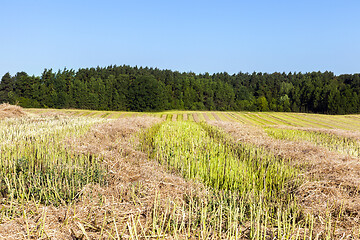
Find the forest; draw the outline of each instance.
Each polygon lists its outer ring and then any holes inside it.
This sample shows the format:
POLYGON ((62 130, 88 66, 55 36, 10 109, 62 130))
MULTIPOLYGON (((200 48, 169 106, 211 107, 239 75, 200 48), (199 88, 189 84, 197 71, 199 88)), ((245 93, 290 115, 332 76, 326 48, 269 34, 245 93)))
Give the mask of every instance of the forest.
POLYGON ((71 108, 101 110, 148 111, 179 110, 208 110, 231 111, 269 111, 338 114, 360 113, 360 74, 347 74, 336 76, 333 72, 289 73, 239 73, 231 75, 225 72, 212 74, 196 74, 192 72, 183 72, 125 65, 119 66, 114 66, 90 68, 81 68, 76 71, 72 69, 66 69, 55 71, 51 69, 45 69, 41 76, 31 76, 24 72, 19 72, 12 76, 8 73, 2 76, 0 84, 0 102, 6 102, 28 108, 71 108))

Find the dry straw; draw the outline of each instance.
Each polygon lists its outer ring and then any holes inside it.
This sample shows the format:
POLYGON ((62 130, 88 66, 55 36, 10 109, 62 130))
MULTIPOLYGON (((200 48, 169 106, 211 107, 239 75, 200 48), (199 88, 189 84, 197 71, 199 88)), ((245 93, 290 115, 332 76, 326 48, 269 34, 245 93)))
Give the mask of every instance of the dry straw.
POLYGON ((21 117, 26 115, 26 114, 20 106, 12 105, 11 105, 7 103, 2 103, 4 104, 0 104, 0 119, 6 118, 17 117, 21 117))
MULTIPOLYGON (((212 124, 220 127, 230 134, 238 141, 251 143, 269 150, 274 154, 290 159, 289 163, 303 171, 302 175, 307 180, 296 190, 296 196, 298 204, 305 213, 314 217, 314 229, 319 233, 330 232, 329 223, 333 232, 332 239, 340 238, 344 236, 350 236, 354 237, 359 236, 360 208, 360 194, 359 190, 360 182, 360 163, 359 158, 350 156, 347 154, 330 151, 328 148, 320 146, 322 142, 300 141, 291 141, 287 139, 278 139, 267 135, 262 128, 236 123, 213 122, 212 124)), ((329 130, 331 131, 322 130, 320 133, 331 139, 343 138, 346 136, 353 136, 353 132, 344 133, 344 130, 339 131, 329 130), (340 133, 342 135, 328 136, 328 134, 340 133)), ((293 135, 289 137, 293 140, 300 139, 296 137, 297 131, 307 131, 306 136, 312 132, 311 129, 302 128, 291 132, 293 135)), ((354 138, 349 138, 349 141, 354 141, 354 138)), ((314 141, 319 139, 312 138, 314 141)), ((283 126, 282 129, 288 129, 283 126)))

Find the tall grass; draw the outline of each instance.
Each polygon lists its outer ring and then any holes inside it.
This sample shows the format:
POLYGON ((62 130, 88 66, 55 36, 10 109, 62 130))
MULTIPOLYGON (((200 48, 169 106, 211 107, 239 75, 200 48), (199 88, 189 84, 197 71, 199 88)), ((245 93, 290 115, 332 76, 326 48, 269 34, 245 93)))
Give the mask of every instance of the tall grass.
POLYGON ((200 181, 210 187, 212 193, 205 198, 197 198, 196 194, 190 198, 188 206, 192 214, 193 227, 208 228, 215 232, 220 236, 234 239, 243 235, 253 239, 264 239, 270 236, 289 237, 294 235, 304 219, 296 205, 293 194, 298 182, 297 177, 298 171, 287 165, 285 160, 277 158, 264 150, 256 147, 240 143, 236 143, 219 130, 204 123, 180 122, 167 122, 154 127, 145 134, 145 147, 160 163, 177 172, 186 178, 200 181), (195 205, 197 210, 192 209, 195 205))

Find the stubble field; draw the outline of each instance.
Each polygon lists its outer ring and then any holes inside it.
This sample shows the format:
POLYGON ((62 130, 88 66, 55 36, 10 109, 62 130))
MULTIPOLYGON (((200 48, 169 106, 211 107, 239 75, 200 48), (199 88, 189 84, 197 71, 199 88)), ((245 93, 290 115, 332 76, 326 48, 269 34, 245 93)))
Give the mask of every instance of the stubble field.
POLYGON ((360 115, 340 115, 336 116, 313 114, 256 112, 194 112, 178 111, 158 113, 142 113, 77 110, 23 109, 13 106, 0 104, 0 239, 356 239, 360 238, 360 115))

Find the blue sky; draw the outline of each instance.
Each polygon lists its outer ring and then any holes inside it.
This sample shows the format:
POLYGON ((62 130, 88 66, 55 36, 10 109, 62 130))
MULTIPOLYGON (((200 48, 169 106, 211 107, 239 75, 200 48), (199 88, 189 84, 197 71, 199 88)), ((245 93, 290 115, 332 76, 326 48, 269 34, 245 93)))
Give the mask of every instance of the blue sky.
POLYGON ((34 1, 0 0, 1 5, 0 24, 0 76, 9 71, 13 75, 19 71, 25 71, 31 75, 40 75, 45 68, 62 69, 115 65, 147 66, 189 72, 202 73, 227 72, 231 74, 239 72, 290 72, 332 71, 338 74, 360 72, 360 1, 351 0, 305 1, 233 1, 227 0, 211 1, 193 0, 113 1, 109 0, 95 1, 90 0, 34 1))

